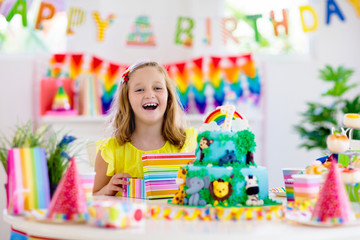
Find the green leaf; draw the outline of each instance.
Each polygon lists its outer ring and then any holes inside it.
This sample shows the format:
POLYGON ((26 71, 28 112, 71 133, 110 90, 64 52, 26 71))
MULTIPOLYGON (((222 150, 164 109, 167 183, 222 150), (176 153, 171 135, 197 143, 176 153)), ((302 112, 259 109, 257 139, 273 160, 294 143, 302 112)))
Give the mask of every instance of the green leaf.
MULTIPOLYGON (((321 101, 317 102, 306 102, 307 107, 305 111, 300 114, 301 118, 298 124, 294 124, 294 130, 298 133, 301 138, 300 148, 305 148, 309 150, 314 149, 320 149, 324 150, 327 148, 326 143, 326 138, 331 132, 332 127, 338 128, 342 126, 342 123, 339 116, 343 115, 346 113, 360 113, 360 94, 351 100, 344 98, 348 90, 358 87, 358 83, 349 83, 350 79, 354 72, 352 69, 348 69, 342 66, 335 68, 327 64, 324 68, 319 70, 319 78, 333 85, 319 96, 327 98, 327 104, 323 104, 321 101)), ((360 135, 359 131, 354 131, 354 137, 360 135)))

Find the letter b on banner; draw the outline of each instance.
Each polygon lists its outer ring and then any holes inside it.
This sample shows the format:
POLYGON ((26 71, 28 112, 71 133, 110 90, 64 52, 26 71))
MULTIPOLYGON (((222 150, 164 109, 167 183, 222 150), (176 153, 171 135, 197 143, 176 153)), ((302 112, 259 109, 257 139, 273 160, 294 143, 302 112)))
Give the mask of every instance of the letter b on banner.
POLYGON ((194 22, 192 18, 184 17, 179 17, 177 24, 177 28, 176 32, 175 43, 179 45, 184 45, 189 44, 191 47, 193 40, 192 30, 194 26, 194 22))

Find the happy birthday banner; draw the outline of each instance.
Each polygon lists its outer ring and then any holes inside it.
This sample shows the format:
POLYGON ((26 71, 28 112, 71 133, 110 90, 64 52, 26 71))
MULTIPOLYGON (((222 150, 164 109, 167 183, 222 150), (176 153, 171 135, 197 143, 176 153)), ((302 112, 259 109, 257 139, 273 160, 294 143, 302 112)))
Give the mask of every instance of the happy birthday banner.
MULTIPOLYGON (((187 112, 194 113, 204 113, 226 103, 237 104, 244 102, 249 102, 255 107, 259 106, 261 94, 261 83, 257 67, 251 54, 243 54, 245 55, 200 57, 179 62, 163 64, 168 72, 171 79, 175 81, 181 104, 187 112)), ((78 84, 77 86, 91 90, 78 89, 86 99, 82 105, 85 110, 80 114, 89 114, 95 111, 95 115, 106 114, 109 109, 119 81, 120 74, 130 65, 126 64, 120 64, 105 60, 97 56, 92 56, 88 58, 82 54, 54 54, 50 60, 48 72, 46 77, 55 78, 69 78, 77 81, 84 79, 83 75, 94 76, 85 78, 89 80, 84 84, 78 84), (99 91, 101 92, 101 96, 98 96, 99 91), (97 79, 100 83, 93 81, 97 79), (97 109, 102 108, 102 112, 97 109)))
MULTIPOLYGON (((80 7, 70 6, 65 10, 64 1, 58 0, 43 0, 38 9, 34 26, 34 30, 42 30, 45 21, 53 18, 56 12, 67 11, 68 18, 66 32, 67 35, 76 35, 78 28, 84 25, 86 21, 91 21, 96 31, 96 38, 98 42, 102 42, 107 38, 106 34, 110 28, 119 27, 113 24, 117 22, 121 23, 124 16, 117 15, 116 13, 104 14, 96 10, 89 12, 80 7)), ((174 24, 175 32, 174 41, 175 45, 181 45, 185 47, 193 47, 194 37, 199 37, 203 39, 203 44, 210 46, 212 43, 212 36, 221 34, 225 46, 229 40, 239 43, 239 36, 236 36, 235 31, 238 30, 238 20, 234 17, 219 18, 211 17, 206 17, 200 20, 186 16, 178 16, 177 20, 174 24), (199 36, 195 36, 194 25, 203 26, 205 30, 205 35, 199 36), (221 24, 220 33, 212 31, 214 26, 221 24)), ((134 21, 131 29, 118 29, 118 31, 128 31, 125 41, 128 46, 133 46, 152 47, 156 46, 156 38, 150 17, 145 14, 140 16, 134 16, 134 21)), ((286 9, 282 9, 281 12, 272 10, 270 11, 268 17, 261 14, 245 15, 244 21, 249 22, 253 25, 254 37, 255 42, 259 42, 261 34, 257 26, 257 20, 261 18, 268 18, 272 24, 273 30, 275 36, 280 36, 279 29, 285 29, 284 34, 288 36, 290 27, 288 20, 290 12, 286 9), (276 14, 281 20, 275 20, 276 14)), ((28 11, 34 0, 2 0, 0 3, 0 14, 4 16, 7 21, 11 21, 16 14, 20 14, 24 28, 28 25, 28 11)), ((300 15, 299 23, 305 33, 312 32, 318 29, 318 12, 310 5, 303 5, 298 7, 300 15)), ((341 22, 345 22, 346 18, 342 10, 341 4, 346 4, 342 1, 334 0, 326 0, 325 9, 326 20, 324 24, 329 25, 336 19, 341 22)), ((360 17, 360 0, 347 0, 346 2, 351 5, 358 17, 360 17)))

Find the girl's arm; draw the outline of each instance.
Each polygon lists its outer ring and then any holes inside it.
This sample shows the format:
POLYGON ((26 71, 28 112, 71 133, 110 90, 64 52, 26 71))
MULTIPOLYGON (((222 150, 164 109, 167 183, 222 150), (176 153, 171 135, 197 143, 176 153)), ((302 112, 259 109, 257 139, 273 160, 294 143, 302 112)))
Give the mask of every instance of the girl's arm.
POLYGON ((105 162, 101 155, 101 151, 99 151, 96 157, 95 164, 95 171, 96 173, 94 183, 93 191, 93 195, 103 195, 114 196, 118 191, 123 192, 126 190, 121 186, 123 185, 127 185, 130 183, 122 179, 132 177, 127 173, 118 173, 111 177, 107 176, 106 174, 108 166, 108 163, 105 162))

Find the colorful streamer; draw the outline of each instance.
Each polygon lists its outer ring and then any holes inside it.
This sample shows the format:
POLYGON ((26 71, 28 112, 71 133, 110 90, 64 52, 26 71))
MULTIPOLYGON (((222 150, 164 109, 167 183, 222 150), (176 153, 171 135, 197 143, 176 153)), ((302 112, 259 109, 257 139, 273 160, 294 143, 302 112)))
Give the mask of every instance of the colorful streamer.
POLYGON ((166 206, 157 206, 156 205, 148 207, 148 218, 156 220, 175 220, 198 221, 228 221, 251 220, 257 220, 259 221, 263 220, 284 219, 285 215, 285 209, 282 205, 259 207, 233 207, 229 208, 215 207, 192 208, 188 207, 181 207, 173 208, 166 206))

